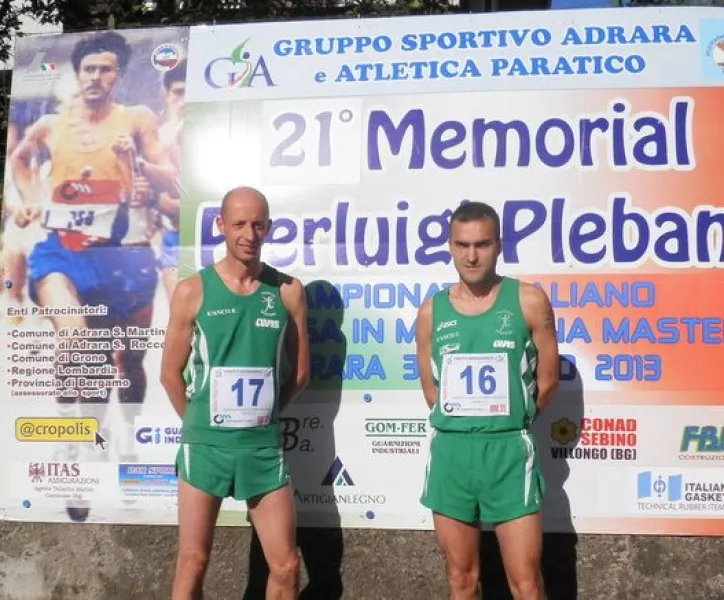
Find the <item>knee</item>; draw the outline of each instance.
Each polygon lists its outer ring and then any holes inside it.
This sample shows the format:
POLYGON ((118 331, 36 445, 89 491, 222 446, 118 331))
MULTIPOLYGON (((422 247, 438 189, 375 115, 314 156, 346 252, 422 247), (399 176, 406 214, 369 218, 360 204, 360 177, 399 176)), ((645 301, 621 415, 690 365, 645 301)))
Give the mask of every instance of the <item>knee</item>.
POLYGON ((200 581, 204 576, 209 564, 209 555, 201 550, 183 550, 179 553, 178 564, 178 572, 186 578, 195 581, 200 581))
POLYGON ((532 573, 531 574, 510 582, 511 590, 514 600, 544 600, 542 581, 532 573))
POLYGON ((468 567, 463 567, 455 565, 447 565, 447 574, 449 585, 452 591, 459 593, 464 593, 465 595, 474 594, 477 588, 479 581, 479 570, 476 566, 472 565, 468 567))
POLYGON ((269 576, 278 582, 289 585, 297 579, 299 573, 300 563, 300 559, 295 549, 277 560, 269 561, 269 576))

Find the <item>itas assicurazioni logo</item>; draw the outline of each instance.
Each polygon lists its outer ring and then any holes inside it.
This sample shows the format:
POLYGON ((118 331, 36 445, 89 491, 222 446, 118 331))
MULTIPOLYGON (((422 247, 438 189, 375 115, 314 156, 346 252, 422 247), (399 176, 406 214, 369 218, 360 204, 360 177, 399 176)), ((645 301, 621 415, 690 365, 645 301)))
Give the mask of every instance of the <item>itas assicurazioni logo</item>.
POLYGON ((204 72, 204 78, 207 85, 214 89, 229 89, 250 88, 263 85, 270 87, 276 86, 263 55, 256 56, 251 52, 250 38, 248 38, 231 51, 229 56, 215 58, 208 63, 204 72))

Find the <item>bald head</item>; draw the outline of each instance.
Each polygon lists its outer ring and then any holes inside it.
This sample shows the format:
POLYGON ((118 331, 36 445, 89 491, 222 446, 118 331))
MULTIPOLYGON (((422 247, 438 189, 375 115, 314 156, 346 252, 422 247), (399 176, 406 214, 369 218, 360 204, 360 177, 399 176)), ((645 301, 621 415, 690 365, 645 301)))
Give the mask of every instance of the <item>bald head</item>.
POLYGON ((260 250, 270 230, 269 205, 264 195, 259 191, 250 187, 237 187, 226 193, 222 201, 221 211, 217 217, 216 222, 220 232, 226 241, 227 255, 247 265, 259 263, 260 257, 260 250))
POLYGON ((258 190, 254 188, 245 186, 230 189, 224 196, 221 205, 221 217, 224 218, 228 213, 231 207, 247 209, 252 209, 262 208, 267 220, 269 217, 269 205, 265 196, 258 190))

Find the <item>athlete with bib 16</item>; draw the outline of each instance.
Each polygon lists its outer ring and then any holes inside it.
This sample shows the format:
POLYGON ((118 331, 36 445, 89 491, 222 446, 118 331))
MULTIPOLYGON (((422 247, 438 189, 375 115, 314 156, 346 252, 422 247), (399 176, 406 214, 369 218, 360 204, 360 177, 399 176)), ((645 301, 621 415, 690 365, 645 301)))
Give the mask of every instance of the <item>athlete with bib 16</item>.
POLYGON ((544 593, 541 569, 542 529, 540 510, 545 489, 535 444, 528 430, 536 415, 546 406, 558 384, 559 358, 552 305, 545 293, 536 286, 496 274, 497 259, 501 252, 500 219, 496 211, 486 203, 472 202, 460 205, 451 216, 449 247, 460 281, 427 300, 419 309, 416 334, 417 354, 422 388, 431 412, 430 420, 433 434, 421 503, 432 511, 437 539, 444 553, 451 600, 479 598, 479 523, 492 523, 499 543, 505 571, 515 600, 544 600, 544 593))

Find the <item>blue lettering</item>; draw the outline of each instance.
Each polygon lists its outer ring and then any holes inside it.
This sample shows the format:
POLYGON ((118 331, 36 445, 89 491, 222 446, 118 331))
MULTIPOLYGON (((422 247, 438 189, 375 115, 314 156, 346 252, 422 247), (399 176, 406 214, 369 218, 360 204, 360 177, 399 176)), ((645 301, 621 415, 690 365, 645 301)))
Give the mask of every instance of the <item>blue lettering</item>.
POLYGON ((428 265, 436 263, 440 263, 449 264, 451 257, 450 252, 444 248, 433 252, 429 252, 434 248, 439 248, 446 245, 449 234, 449 220, 452 215, 452 211, 448 209, 440 215, 435 215, 424 217, 420 222, 418 229, 418 234, 421 244, 415 253, 415 258, 418 264, 423 265, 428 265), (439 227, 440 233, 433 237, 429 232, 431 226, 439 227))
POLYGON ((566 321, 562 318, 558 318, 556 327, 557 333, 557 339, 559 343, 565 343, 570 344, 577 340, 587 344, 592 343, 592 339, 583 319, 580 317, 576 317, 571 324, 569 328, 566 327, 566 321))
POLYGON ((657 343, 666 344, 675 344, 679 342, 680 338, 680 334, 677 325, 677 319, 673 318, 661 318, 657 320, 657 330, 661 333, 657 343))
POLYGON ((337 354, 329 356, 313 353, 310 359, 310 371, 312 379, 321 381, 338 380, 353 380, 368 381, 372 379, 386 380, 386 374, 378 354, 373 354, 368 357, 358 354, 352 354, 342 357, 337 354))
MULTIPOLYGON (((502 250, 503 258, 506 263, 519 263, 518 245, 542 227, 546 220, 547 212, 545 206, 540 202, 533 200, 520 200, 518 201, 508 201, 504 207, 502 222, 502 232, 503 246, 502 250), (530 221, 518 230, 518 214, 524 211, 530 213, 530 221)), ((554 253, 554 262, 563 262, 563 257, 559 257, 554 253)))
POLYGON ((536 151, 542 162, 546 165, 555 168, 563 166, 570 161, 575 149, 575 137, 570 125, 562 119, 552 118, 543 122, 537 132, 536 137, 536 151), (550 152, 546 142, 548 131, 556 129, 563 135, 563 148, 557 155, 550 152))
POLYGON ((408 330, 404 320, 397 318, 395 324, 395 344, 409 344, 415 341, 416 325, 414 321, 408 330))
POLYGON ((568 27, 561 45, 608 45, 651 44, 695 43, 696 39, 687 25, 679 24, 674 34, 670 25, 653 24, 651 25, 637 25, 633 27, 611 26, 604 27, 594 26, 586 26, 579 29, 575 27, 568 27))
POLYGON ((338 289, 325 282, 321 284, 311 284, 305 287, 305 293, 309 309, 312 310, 317 309, 328 310, 332 309, 339 310, 343 308, 343 301, 338 289))
POLYGON ((697 223, 697 229, 699 233, 697 237, 697 254, 700 261, 707 262, 711 262, 710 253, 710 241, 712 234, 711 227, 715 225, 718 226, 713 233, 718 240, 719 253, 714 262, 724 262, 724 242, 722 242, 724 234, 724 215, 720 212, 713 214, 711 210, 703 210, 698 214, 697 223))
POLYGON ((561 354, 559 357, 559 377, 561 381, 574 381, 578 376, 578 371, 575 356, 566 354, 561 354))
MULTIPOLYGON (((296 224, 293 219, 285 218, 273 219, 267 241, 271 245, 279 245, 283 247, 288 244, 290 244, 296 240, 298 235, 298 229, 296 224), (282 235, 277 235, 281 231, 282 235)), ((286 258, 275 256, 275 265, 279 267, 288 267, 296 262, 298 254, 297 250, 293 249, 286 258)))
MULTIPOLYGON (((591 305, 601 308, 609 308, 613 306, 643 308, 653 307, 656 303, 656 289, 654 283, 641 281, 629 282, 624 281, 619 283, 607 282, 600 284, 593 282, 580 283, 573 281, 566 284, 552 282, 547 291, 551 304, 553 308, 583 308, 591 305)), ((543 290, 544 285, 536 284, 543 290)))
POLYGON ((683 340, 689 344, 713 344, 718 345, 724 343, 724 322, 719 318, 682 317, 678 318, 670 317, 660 318, 653 324, 644 317, 634 321, 627 316, 617 323, 605 316, 602 322, 602 343, 625 344, 635 344, 640 342, 652 344, 676 344, 683 340))
POLYGON ((662 368, 662 362, 660 356, 648 354, 643 356, 639 355, 620 354, 616 355, 601 354, 596 357, 595 377, 597 381, 643 381, 652 382, 661 380, 662 368))
POLYGON ((475 168, 486 167, 485 152, 486 142, 491 136, 495 155, 494 168, 530 166, 533 153, 537 163, 557 170, 572 163, 580 168, 596 168, 598 156, 607 156, 612 166, 624 168, 637 167, 646 170, 665 167, 675 170, 690 170, 694 162, 692 149, 691 122, 692 99, 679 98, 672 101, 668 117, 649 114, 631 115, 629 105, 622 101, 611 103, 609 118, 581 116, 571 121, 558 118, 545 119, 534 129, 524 121, 515 118, 507 122, 477 117, 466 123, 447 119, 428 128, 424 111, 418 108, 409 110, 396 122, 384 109, 371 110, 367 126, 367 167, 372 171, 384 169, 381 155, 382 137, 392 155, 406 157, 407 168, 412 170, 423 169, 428 151, 433 164, 442 169, 460 168, 468 162, 475 168), (549 134, 552 130, 563 136, 563 147, 555 153, 550 149, 549 134), (513 134, 518 157, 510 155, 508 140, 513 134), (467 147, 452 158, 443 153, 463 145, 467 147), (602 140, 607 144, 607 153, 596 152, 602 140), (403 144, 410 133, 407 153, 402 154, 403 144), (428 131, 432 131, 429 141, 426 136, 428 131), (672 149, 675 160, 671 162, 672 149))
POLYGON ((368 153, 368 165, 370 170, 382 170, 382 163, 380 158, 379 141, 380 129, 384 133, 392 153, 396 155, 401 152, 403 140, 407 133, 408 129, 412 129, 411 151, 409 169, 421 169, 424 165, 424 142, 425 130, 424 115, 422 109, 414 109, 407 112, 400 122, 400 126, 396 127, 389 116, 384 110, 373 110, 369 116, 368 153))
POLYGON ((358 344, 369 344, 371 339, 380 344, 384 343, 384 319, 378 318, 375 323, 366 318, 354 318, 352 321, 352 342, 358 344))
POLYGON ((404 354, 403 357, 403 381, 413 381, 419 379, 419 367, 416 355, 412 354, 404 354))
POLYGON ((200 260, 202 268, 214 263, 214 252, 216 248, 224 243, 224 237, 219 233, 215 233, 215 226, 217 217, 220 211, 220 207, 207 207, 202 210, 199 225, 199 238, 200 260))
MULTIPOLYGON (((724 265, 724 207, 697 207, 691 215, 676 207, 663 205, 652 212, 636 207, 627 196, 615 196, 609 200, 608 209, 585 209, 574 212, 567 198, 506 200, 501 209, 502 257, 504 264, 519 264, 524 260, 553 265, 615 265, 638 266, 648 259, 659 265, 710 267, 724 265)), ((348 201, 335 201, 330 213, 318 213, 313 217, 283 215, 275 219, 266 241, 272 248, 266 262, 281 269, 320 265, 320 251, 335 266, 382 268, 390 266, 450 264, 451 258, 447 245, 452 208, 422 216, 415 222, 408 217, 409 201, 401 201, 387 214, 372 217, 354 212, 348 201)), ((220 209, 216 206, 204 206, 197 221, 195 246, 198 269, 212 264, 217 251, 223 249, 224 239, 215 225, 220 209)), ((638 298, 632 306, 645 306, 646 299, 638 298)), ((636 289, 641 292, 652 288, 643 284, 636 289)))
POLYGON ((323 320, 320 327, 317 319, 309 316, 307 320, 310 346, 323 345, 330 341, 340 345, 345 341, 337 323, 332 319, 328 318, 323 320))

